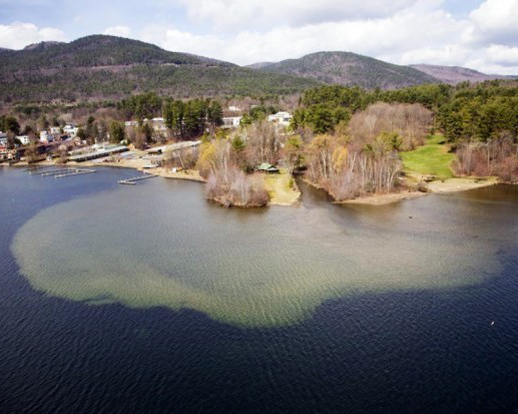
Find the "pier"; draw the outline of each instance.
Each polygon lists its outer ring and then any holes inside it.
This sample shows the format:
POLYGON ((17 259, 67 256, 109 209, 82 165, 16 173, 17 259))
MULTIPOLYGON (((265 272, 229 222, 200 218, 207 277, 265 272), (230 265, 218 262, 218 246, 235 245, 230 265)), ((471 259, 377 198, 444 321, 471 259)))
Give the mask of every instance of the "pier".
POLYGON ((142 175, 135 177, 123 180, 119 180, 118 182, 119 184, 128 185, 134 185, 137 183, 136 182, 148 179, 157 177, 156 175, 148 174, 144 174, 146 175, 142 175))
POLYGON ((67 171, 71 169, 69 168, 63 167, 61 168, 56 169, 48 168, 40 168, 34 171, 29 171, 29 174, 34 175, 47 176, 62 173, 67 171))
POLYGON ((62 174, 60 174, 54 175, 54 178, 62 178, 74 176, 87 174, 94 173, 97 171, 93 169, 70 169, 70 172, 66 172, 62 174))

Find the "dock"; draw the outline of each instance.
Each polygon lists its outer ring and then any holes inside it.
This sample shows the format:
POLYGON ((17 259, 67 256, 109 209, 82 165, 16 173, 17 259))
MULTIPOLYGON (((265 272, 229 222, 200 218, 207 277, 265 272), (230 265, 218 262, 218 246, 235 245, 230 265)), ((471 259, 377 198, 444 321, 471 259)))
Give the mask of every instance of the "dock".
POLYGON ((149 174, 144 174, 146 175, 142 175, 135 177, 123 180, 119 180, 118 182, 119 184, 128 185, 134 185, 137 183, 136 182, 148 179, 157 177, 157 175, 149 174))
POLYGON ((80 175, 95 173, 97 171, 93 169, 70 169, 70 172, 66 172, 62 174, 60 174, 54 175, 54 178, 62 178, 80 175))
POLYGON ((49 168, 42 168, 35 171, 29 171, 29 175, 34 175, 47 176, 62 173, 69 170, 69 168, 62 167, 62 168, 55 169, 49 168))

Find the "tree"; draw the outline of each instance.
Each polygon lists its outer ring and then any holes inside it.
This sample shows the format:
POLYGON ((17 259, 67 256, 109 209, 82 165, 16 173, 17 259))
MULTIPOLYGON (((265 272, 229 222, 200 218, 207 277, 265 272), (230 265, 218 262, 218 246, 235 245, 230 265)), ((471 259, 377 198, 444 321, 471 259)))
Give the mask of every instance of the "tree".
POLYGON ((86 139, 87 137, 87 136, 84 129, 81 127, 80 127, 77 132, 76 136, 82 141, 86 139))
POLYGON ((125 138, 125 134, 124 125, 121 123, 115 121, 111 123, 110 128, 110 142, 114 143, 118 143, 122 142, 125 138))
POLYGON ((221 105, 218 101, 213 100, 209 105, 207 117, 210 128, 212 133, 214 132, 215 128, 221 126, 223 123, 223 113, 221 105))
POLYGON ((301 166, 304 159, 303 143, 301 137, 298 135, 293 135, 288 138, 285 144, 284 149, 284 154, 286 162, 289 165, 290 173, 292 173, 294 169, 301 166))
POLYGON ((3 116, 1 117, 0 118, 0 130, 4 132, 11 132, 15 135, 19 135, 20 133, 20 125, 14 116, 3 116))
POLYGON ((91 145, 95 140, 97 136, 97 124, 95 123, 95 119, 93 116, 89 116, 86 126, 85 131, 85 140, 86 138, 91 145))

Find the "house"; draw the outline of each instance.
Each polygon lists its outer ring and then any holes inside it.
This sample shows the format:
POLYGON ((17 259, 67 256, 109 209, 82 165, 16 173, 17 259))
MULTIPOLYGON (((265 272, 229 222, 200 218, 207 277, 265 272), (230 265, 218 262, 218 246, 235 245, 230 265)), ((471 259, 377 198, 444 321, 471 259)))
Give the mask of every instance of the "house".
POLYGON ((266 163, 263 163, 256 168, 256 170, 260 172, 271 173, 279 173, 279 168, 276 167, 269 163, 265 162, 266 163))
POLYGON ((54 126, 52 127, 50 127, 50 134, 59 134, 61 133, 61 129, 58 125, 58 127, 54 126))
POLYGON ((52 136, 46 131, 41 131, 39 140, 42 142, 51 142, 52 140, 52 136))
POLYGON ((244 117, 240 116, 236 116, 238 117, 222 117, 223 123, 222 127, 225 128, 232 128, 239 127, 241 120, 244 117))
POLYGON ((63 128, 63 132, 73 138, 75 138, 79 129, 79 128, 74 125, 76 124, 68 124, 63 128))
POLYGON ((239 112, 241 109, 237 106, 232 105, 228 107, 228 111, 233 112, 239 112))
POLYGON ((0 146, 7 146, 8 141, 7 134, 3 132, 0 131, 0 146))
POLYGON ((285 126, 289 126, 290 123, 293 117, 290 113, 280 111, 282 112, 277 112, 276 114, 270 115, 268 117, 268 121, 271 122, 275 122, 281 125, 285 126))
POLYGON ((20 142, 23 145, 29 145, 30 143, 30 139, 28 135, 22 135, 20 136, 16 136, 16 137, 20 142))

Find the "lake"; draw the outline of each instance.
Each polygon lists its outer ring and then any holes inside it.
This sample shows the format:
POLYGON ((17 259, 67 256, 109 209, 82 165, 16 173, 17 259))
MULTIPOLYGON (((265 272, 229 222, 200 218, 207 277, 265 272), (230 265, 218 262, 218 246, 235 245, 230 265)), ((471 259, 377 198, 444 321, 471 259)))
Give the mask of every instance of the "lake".
POLYGON ((99 168, 95 174, 59 179, 31 175, 20 169, 0 169, 0 412, 213 412, 515 412, 518 405, 518 187, 500 185, 451 195, 432 195, 383 207, 332 205, 324 194, 302 185, 303 198, 299 207, 273 207, 255 210, 226 209, 205 201, 202 184, 157 178, 131 186, 119 186, 116 181, 136 175, 130 170, 99 168))

